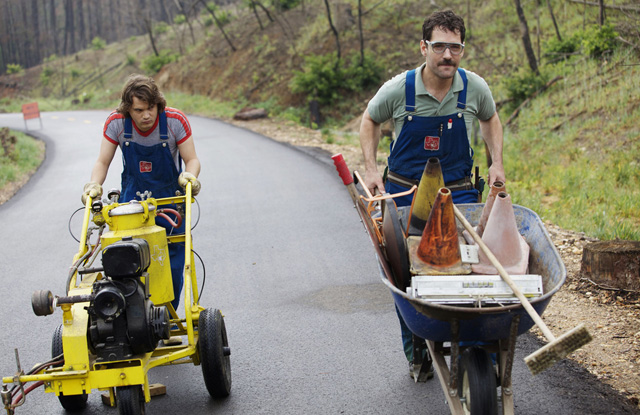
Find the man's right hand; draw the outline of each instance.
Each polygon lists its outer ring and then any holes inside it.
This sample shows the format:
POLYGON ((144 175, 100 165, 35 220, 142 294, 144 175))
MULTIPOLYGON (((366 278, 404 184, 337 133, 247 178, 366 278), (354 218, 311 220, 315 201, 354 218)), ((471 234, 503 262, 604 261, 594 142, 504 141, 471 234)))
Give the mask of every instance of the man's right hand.
POLYGON ((87 205, 86 204, 87 197, 91 197, 93 199, 97 198, 102 196, 103 192, 102 186, 96 182, 90 182, 85 184, 81 198, 83 205, 87 205))
POLYGON ((371 193, 372 195, 376 195, 376 193, 382 194, 385 193, 385 189, 381 174, 377 171, 371 170, 366 170, 365 172, 364 183, 371 193))

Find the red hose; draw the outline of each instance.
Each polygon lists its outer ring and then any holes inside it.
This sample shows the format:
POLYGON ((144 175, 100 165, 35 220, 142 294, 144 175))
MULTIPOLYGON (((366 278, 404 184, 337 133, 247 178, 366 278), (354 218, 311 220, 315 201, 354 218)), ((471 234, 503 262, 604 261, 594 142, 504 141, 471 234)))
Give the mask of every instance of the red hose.
MULTIPOLYGON (((25 396, 32 391, 38 387, 43 385, 44 383, 43 381, 39 381, 34 383, 28 387, 24 389, 24 394, 25 396)), ((12 402, 12 405, 16 405, 21 400, 23 396, 22 394, 17 394, 14 398, 12 402)))
POLYGON ((157 215, 164 218, 165 219, 169 222, 172 227, 177 228, 182 224, 182 216, 177 210, 169 208, 164 208, 157 211, 157 215), (167 215, 164 213, 167 212, 175 215, 177 220, 177 223, 173 220, 167 215))

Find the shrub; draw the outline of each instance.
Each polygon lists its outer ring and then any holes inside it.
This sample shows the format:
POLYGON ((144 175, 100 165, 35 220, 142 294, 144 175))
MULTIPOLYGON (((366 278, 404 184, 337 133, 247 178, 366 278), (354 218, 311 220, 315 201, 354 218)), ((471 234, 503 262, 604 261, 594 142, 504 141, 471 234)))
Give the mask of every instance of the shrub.
POLYGON ((304 93, 308 95, 310 99, 317 99, 321 104, 328 105, 340 96, 339 90, 343 85, 343 72, 337 64, 337 56, 334 52, 326 55, 310 56, 306 57, 303 71, 294 71, 290 87, 293 93, 304 93))
POLYGON ((166 33, 169 29, 169 25, 165 22, 161 21, 163 22, 159 22, 155 25, 154 30, 156 34, 161 34, 166 33))
POLYGON ((73 68, 70 72, 71 78, 75 80, 76 79, 80 77, 82 72, 80 70, 73 68))
POLYGON ((186 19, 185 15, 181 14, 179 14, 175 16, 173 20, 173 23, 177 25, 181 25, 185 23, 186 21, 186 19))
POLYGON ((17 74, 22 72, 23 70, 22 66, 19 64, 7 64, 6 73, 9 74, 17 74))
POLYGON ((128 65, 132 66, 136 64, 136 60, 135 56, 128 54, 127 53, 126 61, 127 65, 128 65))
POLYGON ((377 86, 380 82, 383 69, 376 59, 371 58, 370 55, 365 55, 364 60, 362 65, 359 64, 360 60, 360 55, 356 53, 351 56, 350 65, 345 71, 345 81, 349 89, 353 91, 357 91, 362 89, 366 89, 370 87, 377 86))
POLYGON ((381 78, 382 68, 372 59, 366 57, 363 65, 359 66, 359 55, 355 54, 351 57, 349 66, 342 68, 335 53, 324 55, 306 57, 302 71, 295 71, 290 86, 293 93, 305 93, 309 99, 316 99, 323 105, 330 105, 345 92, 356 91, 378 84, 381 78))
POLYGON ((607 23, 606 25, 600 26, 595 25, 585 30, 582 39, 582 46, 585 54, 591 57, 600 57, 606 52, 612 52, 616 46, 615 40, 618 35, 611 24, 607 23))
POLYGON ((541 71, 540 75, 535 74, 528 68, 521 68, 520 70, 511 76, 504 78, 504 85, 507 90, 508 97, 513 100, 512 103, 513 108, 516 108, 521 103, 540 89, 549 81, 549 75, 545 71, 541 71))
POLYGON ((570 37, 566 38, 561 41, 554 37, 550 41, 546 43, 544 50, 544 57, 548 60, 554 60, 560 57, 569 55, 579 51, 582 41, 581 36, 578 32, 570 37))
POLYGON ((294 8, 300 4, 300 0, 272 0, 273 5, 278 9, 282 11, 290 10, 294 8))
POLYGON ((53 69, 48 67, 44 67, 40 75, 40 81, 44 86, 48 85, 51 77, 54 73, 53 69))
POLYGON ((158 56, 155 55, 151 55, 144 59, 141 66, 146 71, 151 74, 154 74, 160 71, 164 65, 168 64, 175 61, 179 58, 179 55, 169 50, 161 50, 158 56))
POLYGON ((91 42, 91 48, 94 50, 103 50, 106 46, 106 41, 103 39, 97 36, 93 38, 93 40, 91 42))

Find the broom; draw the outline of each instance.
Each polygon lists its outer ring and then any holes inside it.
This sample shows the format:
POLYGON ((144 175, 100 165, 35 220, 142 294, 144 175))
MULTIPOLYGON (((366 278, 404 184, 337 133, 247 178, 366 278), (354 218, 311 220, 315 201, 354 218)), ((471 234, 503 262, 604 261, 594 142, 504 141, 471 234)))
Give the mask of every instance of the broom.
POLYGON ((583 324, 581 324, 557 338, 553 334, 548 328, 539 315, 490 250, 456 206, 454 205, 454 211, 456 216, 460 221, 486 255, 492 264, 498 271, 502 278, 512 290, 519 300, 524 308, 547 339, 549 343, 528 356, 524 359, 527 366, 533 375, 540 373, 568 355, 591 341, 592 337, 583 324))

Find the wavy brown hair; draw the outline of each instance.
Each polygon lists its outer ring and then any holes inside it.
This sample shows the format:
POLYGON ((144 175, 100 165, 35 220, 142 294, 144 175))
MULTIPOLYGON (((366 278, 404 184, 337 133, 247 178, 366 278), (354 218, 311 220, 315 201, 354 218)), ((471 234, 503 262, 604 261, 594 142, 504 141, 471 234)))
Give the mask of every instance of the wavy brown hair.
POLYGON ((434 28, 439 28, 448 31, 460 34, 461 40, 464 44, 465 36, 465 26, 463 18, 457 15, 449 9, 445 11, 441 11, 435 12, 425 19, 422 30, 423 30, 423 40, 430 40, 434 28))
POLYGON ((116 111, 128 118, 130 116, 129 111, 133 103, 133 98, 135 97, 146 102, 151 106, 156 105, 160 114, 166 108, 166 101, 163 95, 160 91, 152 78, 142 75, 132 74, 129 77, 123 88, 121 98, 121 102, 116 111))

